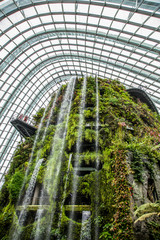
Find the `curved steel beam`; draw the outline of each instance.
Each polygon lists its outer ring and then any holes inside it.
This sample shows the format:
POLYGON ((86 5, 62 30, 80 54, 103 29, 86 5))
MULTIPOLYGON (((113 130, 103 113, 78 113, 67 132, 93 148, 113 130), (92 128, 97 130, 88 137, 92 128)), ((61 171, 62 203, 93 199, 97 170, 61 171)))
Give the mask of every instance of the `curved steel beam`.
MULTIPOLYGON (((22 84, 25 85, 28 80, 29 82, 30 77, 35 74, 38 70, 42 68, 42 66, 46 65, 51 62, 58 61, 56 60, 64 59, 64 55, 60 55, 46 60, 41 63, 35 67, 25 76, 24 77, 18 85, 14 90, 11 96, 10 95, 7 101, 4 105, 3 108, 0 113, 0 118, 3 113, 3 112, 7 107, 9 101, 13 101, 13 100, 16 96, 16 95, 20 90, 22 84)), ((89 57, 84 55, 79 55, 81 54, 75 55, 77 54, 71 56, 66 54, 65 57, 67 59, 86 59, 90 61, 92 61, 99 62, 99 58, 94 57, 94 58, 89 57)), ((128 71, 130 71, 130 65, 132 64, 126 64, 129 66, 123 66, 119 63, 116 63, 116 67, 114 62, 108 61, 106 64, 106 61, 102 60, 101 61, 101 65, 102 63, 105 67, 108 64, 118 68, 122 68, 128 71)), ((144 70, 141 74, 141 76, 147 77, 148 75, 144 70)), ((132 69, 132 73, 133 72, 136 74, 140 73, 135 69, 132 69)), ((157 80, 158 79, 152 76, 150 76, 150 79, 155 80, 157 80)))
MULTIPOLYGON (((115 9, 116 9, 120 6, 119 5, 121 6, 121 10, 128 11, 132 13, 136 12, 142 14, 149 16, 151 15, 151 10, 154 11, 155 11, 155 7, 157 12, 159 11, 160 7, 158 3, 153 2, 153 5, 151 1, 149 3, 151 4, 143 4, 143 1, 141 5, 140 3, 141 8, 137 8, 135 2, 131 1, 126 1, 116 0, 105 2, 101 0, 102 1, 96 1, 92 2, 92 6, 93 5, 98 6, 102 6, 109 7, 115 9)), ((50 3, 59 3, 59 0, 55 0, 41 1, 32 0, 32 2, 28 0, 24 1, 17 0, 16 4, 12 2, 13 3, 9 4, 1 9, 0 20, 1 20, 5 17, 16 12, 18 7, 19 10, 22 10, 29 7, 36 6, 44 5, 50 3)), ((83 0, 79 1, 73 0, 64 0, 60 2, 63 3, 70 3, 87 4, 85 5, 91 4, 91 3, 89 0, 83 0)), ((153 14, 155 17, 159 17, 159 13, 155 13, 153 14)))

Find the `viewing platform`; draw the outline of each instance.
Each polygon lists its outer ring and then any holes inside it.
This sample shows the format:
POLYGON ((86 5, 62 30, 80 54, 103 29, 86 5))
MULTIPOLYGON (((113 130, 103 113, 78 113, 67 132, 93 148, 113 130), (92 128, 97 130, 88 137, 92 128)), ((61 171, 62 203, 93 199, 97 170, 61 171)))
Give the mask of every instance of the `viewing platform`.
POLYGON ((15 209, 18 211, 22 211, 20 210, 26 209, 28 211, 37 211, 39 209, 47 209, 45 210, 49 209, 49 205, 29 205, 25 206, 21 205, 22 206, 19 206, 15 209))
MULTIPOLYGON (((18 211, 22 211, 20 210, 26 209, 28 211, 37 211, 39 209, 43 209, 48 210, 50 206, 51 205, 32 205, 22 206, 23 205, 19 206, 15 209, 18 211)), ((72 211, 72 208, 74 212, 79 211, 89 211, 91 210, 91 206, 89 205, 74 205, 74 208, 73 205, 64 205, 65 211, 72 211)))
POLYGON ((89 205, 64 205, 65 211, 72 211, 73 208, 73 211, 76 211, 74 212, 79 211, 77 212, 86 211, 91 211, 91 206, 89 205))
POLYGON ((29 137, 30 137, 35 134, 35 133, 37 129, 33 126, 32 127, 30 119, 26 116, 24 116, 21 114, 22 115, 13 116, 10 122, 16 129, 24 138, 29 137))

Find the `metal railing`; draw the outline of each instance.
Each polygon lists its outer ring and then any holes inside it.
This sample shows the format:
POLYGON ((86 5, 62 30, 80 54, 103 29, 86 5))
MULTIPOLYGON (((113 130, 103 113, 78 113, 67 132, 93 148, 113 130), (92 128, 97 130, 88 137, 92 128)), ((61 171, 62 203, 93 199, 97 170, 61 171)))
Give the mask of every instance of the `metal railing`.
POLYGON ((18 119, 31 125, 35 125, 35 121, 31 118, 26 115, 20 114, 15 114, 11 117, 10 121, 12 121, 18 119))

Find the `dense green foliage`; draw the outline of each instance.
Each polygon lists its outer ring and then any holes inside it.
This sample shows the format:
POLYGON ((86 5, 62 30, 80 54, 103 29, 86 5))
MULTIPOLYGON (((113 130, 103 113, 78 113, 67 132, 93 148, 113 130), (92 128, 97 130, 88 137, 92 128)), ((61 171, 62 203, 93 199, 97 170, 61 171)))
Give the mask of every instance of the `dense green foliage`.
MULTIPOLYGON (((154 163, 160 164, 160 123, 157 115, 149 110, 147 106, 139 101, 133 100, 122 85, 116 80, 98 79, 99 89, 99 150, 98 154, 95 151, 96 129, 96 83, 94 78, 88 76, 87 85, 86 105, 84 114, 85 118, 82 139, 83 146, 79 161, 85 165, 95 167, 95 163, 98 156, 100 163, 100 169, 79 177, 77 194, 80 200, 91 207, 92 234, 94 227, 98 221, 99 231, 99 239, 104 240, 114 239, 115 240, 129 240, 133 239, 133 234, 131 212, 130 207, 131 198, 134 198, 132 186, 129 185, 128 180, 129 171, 126 159, 127 151, 132 153, 131 169, 137 182, 143 183, 143 178, 142 174, 146 166, 152 178, 154 178, 154 163), (98 200, 99 204, 98 215, 95 220, 95 210, 97 194, 96 190, 97 178, 99 182, 98 200)), ((8 239, 10 229, 13 216, 16 212, 16 205, 20 191, 22 197, 26 189, 34 169, 37 155, 44 159, 39 171, 37 178, 37 185, 42 186, 48 159, 50 155, 52 147, 52 140, 55 132, 57 119, 61 103, 67 86, 63 86, 60 91, 56 103, 46 135, 44 142, 42 140, 47 120, 51 111, 51 107, 55 96, 52 97, 45 114, 42 128, 33 155, 33 161, 29 163, 34 138, 26 139, 24 143, 19 144, 16 151, 9 171, 5 177, 5 183, 1 191, 0 200, 0 235, 1 239, 8 239), (28 174, 25 179, 24 188, 21 190, 23 179, 29 166, 28 174)), ((77 139, 79 118, 79 106, 81 98, 81 91, 83 79, 77 79, 75 87, 66 138, 66 142, 59 180, 58 195, 56 205, 56 211, 52 226, 51 235, 51 239, 55 239, 59 236, 61 240, 67 240, 68 223, 72 221, 68 216, 64 205, 63 208, 61 222, 61 227, 58 229, 58 221, 63 198, 69 199, 72 192, 73 166, 73 160, 68 171, 68 163, 70 154, 72 153, 72 159, 76 159, 75 147, 77 139), (68 177, 66 192, 64 192, 65 181, 68 177)), ((30 214, 28 222, 21 233, 24 239, 32 239, 35 224, 34 219, 35 215, 30 214)), ((73 221, 74 226, 73 239, 78 240, 80 235, 81 227, 81 223, 77 221, 73 221)), ((42 107, 34 117, 35 125, 38 125, 44 113, 44 109, 42 107)), ((46 232, 41 229, 43 237, 46 232)), ((45 216, 41 220, 45 224, 45 216)))

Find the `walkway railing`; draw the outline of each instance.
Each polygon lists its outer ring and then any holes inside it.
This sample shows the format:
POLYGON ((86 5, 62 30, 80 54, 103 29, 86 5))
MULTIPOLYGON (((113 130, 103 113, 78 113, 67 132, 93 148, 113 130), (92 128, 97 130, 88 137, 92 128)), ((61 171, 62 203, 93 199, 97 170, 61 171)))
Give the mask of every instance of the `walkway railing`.
POLYGON ((10 122, 11 121, 18 119, 31 125, 35 125, 35 124, 34 120, 26 115, 20 114, 14 114, 11 118, 10 122))

